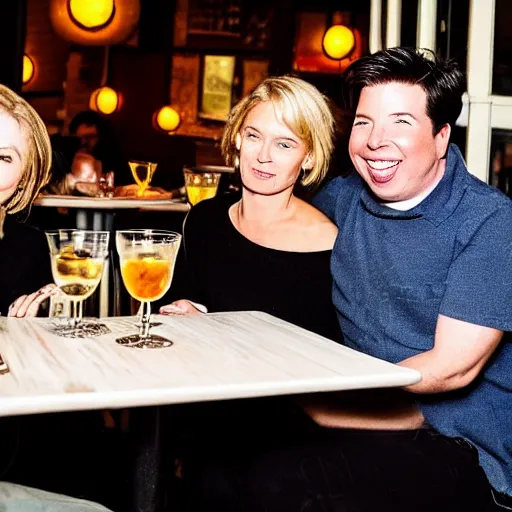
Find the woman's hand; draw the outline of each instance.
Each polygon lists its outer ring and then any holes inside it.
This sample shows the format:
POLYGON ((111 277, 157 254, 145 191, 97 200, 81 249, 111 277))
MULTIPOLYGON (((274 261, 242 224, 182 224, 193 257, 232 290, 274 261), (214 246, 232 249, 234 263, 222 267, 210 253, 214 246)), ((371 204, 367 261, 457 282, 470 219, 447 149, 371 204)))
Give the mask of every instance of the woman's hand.
POLYGON ((182 300, 175 301, 169 305, 162 306, 159 310, 160 314, 169 315, 175 314, 180 315, 195 316, 203 313, 189 300, 181 299, 182 300))
POLYGON ((41 303, 57 292, 58 288, 55 284, 52 283, 44 286, 36 292, 28 295, 23 295, 14 301, 9 308, 8 313, 8 317, 16 317, 20 318, 25 317, 32 317, 37 316, 41 303))

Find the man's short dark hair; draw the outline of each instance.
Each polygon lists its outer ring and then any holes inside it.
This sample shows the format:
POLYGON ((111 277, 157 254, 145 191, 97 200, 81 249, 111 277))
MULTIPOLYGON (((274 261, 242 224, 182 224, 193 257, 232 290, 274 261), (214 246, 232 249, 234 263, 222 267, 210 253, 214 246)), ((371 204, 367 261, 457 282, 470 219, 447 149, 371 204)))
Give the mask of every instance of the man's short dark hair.
POLYGON ((413 85, 420 85, 425 91, 427 98, 426 112, 433 123, 434 135, 445 125, 450 124, 453 128, 462 108, 462 95, 466 89, 465 75, 454 60, 440 60, 432 51, 401 47, 395 47, 360 58, 348 67, 344 75, 345 99, 351 111, 355 111, 361 92, 364 87, 396 82, 413 85))

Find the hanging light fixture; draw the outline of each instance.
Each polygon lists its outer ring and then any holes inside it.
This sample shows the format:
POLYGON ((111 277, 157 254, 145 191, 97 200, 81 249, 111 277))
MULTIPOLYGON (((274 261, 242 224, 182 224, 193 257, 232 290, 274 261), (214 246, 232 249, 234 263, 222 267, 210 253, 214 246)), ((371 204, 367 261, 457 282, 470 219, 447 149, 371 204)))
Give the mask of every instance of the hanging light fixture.
POLYGON ((50 0, 50 20, 57 34, 70 42, 83 45, 105 45, 121 43, 130 37, 134 32, 137 26, 140 14, 140 0, 50 0))
POLYGON ((32 79, 34 75, 35 70, 35 66, 33 61, 31 57, 26 54, 23 57, 22 83, 25 85, 29 83, 32 79))
POLYGON ((90 109, 91 109, 106 115, 109 115, 117 111, 120 105, 120 99, 118 93, 110 87, 104 86, 97 89, 92 93, 90 98, 89 105, 90 109))
POLYGON ((153 115, 152 120, 153 127, 157 130, 171 135, 175 133, 181 122, 181 118, 179 112, 171 103, 171 74, 172 50, 170 38, 166 46, 166 50, 164 70, 164 83, 165 91, 163 99, 163 106, 158 109, 153 115))
POLYGON ((181 118, 177 110, 170 105, 165 105, 155 112, 153 119, 153 123, 156 128, 162 131, 166 132, 170 134, 176 131, 179 126, 181 122, 181 118))
POLYGON ((330 58, 334 60, 340 60, 349 56, 352 52, 355 46, 355 36, 353 30, 344 24, 343 23, 343 14, 340 12, 333 13, 332 26, 329 27, 324 35, 322 44, 324 53, 330 58))
POLYGON ((68 10, 71 20, 81 28, 88 30, 98 30, 110 24, 115 14, 116 8, 114 0, 68 0, 68 10))
POLYGON ((106 85, 108 80, 109 60, 109 49, 108 45, 105 49, 103 72, 101 83, 102 85, 91 94, 89 102, 89 108, 106 115, 109 115, 117 111, 121 106, 121 95, 114 89, 106 85))

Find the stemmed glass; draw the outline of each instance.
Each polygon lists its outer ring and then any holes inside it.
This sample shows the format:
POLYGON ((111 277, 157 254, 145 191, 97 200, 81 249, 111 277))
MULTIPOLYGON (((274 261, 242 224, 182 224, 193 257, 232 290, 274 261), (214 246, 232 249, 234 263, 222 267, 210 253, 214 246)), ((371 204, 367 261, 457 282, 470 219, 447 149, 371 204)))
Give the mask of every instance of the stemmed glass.
POLYGON ((122 345, 140 348, 164 348, 172 345, 171 341, 166 338, 149 332, 150 328, 151 302, 158 300, 168 291, 172 280, 176 260, 182 236, 176 232, 146 229, 142 230, 125 230, 116 232, 116 246, 120 261, 121 273, 124 284, 131 297, 141 302, 140 329, 139 334, 134 334, 117 339, 116 342, 122 345))
POLYGON ((203 200, 215 197, 221 176, 221 173, 211 172, 196 172, 192 169, 184 167, 183 171, 186 190, 189 203, 193 206, 203 200))
POLYGON ((103 272, 105 259, 108 253, 109 243, 109 231, 72 230, 59 230, 45 232, 50 250, 53 277, 56 283, 65 295, 71 299, 70 324, 67 328, 59 331, 60 335, 68 337, 79 337, 102 334, 101 328, 98 332, 98 324, 91 324, 82 322, 82 305, 84 300, 92 295, 100 282, 103 272))
POLYGON ((156 170, 158 164, 157 163, 142 161, 133 160, 128 162, 134 179, 138 186, 137 197, 143 197, 144 193, 149 186, 151 182, 153 175, 156 170))

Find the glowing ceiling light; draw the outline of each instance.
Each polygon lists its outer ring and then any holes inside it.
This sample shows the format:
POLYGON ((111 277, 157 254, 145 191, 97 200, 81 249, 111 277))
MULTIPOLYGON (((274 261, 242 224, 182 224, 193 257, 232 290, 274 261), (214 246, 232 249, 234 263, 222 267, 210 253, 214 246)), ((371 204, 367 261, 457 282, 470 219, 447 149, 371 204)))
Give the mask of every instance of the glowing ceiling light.
POLYGON ((71 19, 80 26, 89 30, 95 30, 107 26, 113 19, 115 12, 115 4, 114 0, 69 0, 68 7, 71 19))
POLYGON ((349 28, 343 25, 332 25, 326 32, 323 39, 323 47, 324 51, 329 58, 337 60, 340 60, 348 56, 352 51, 355 45, 355 37, 353 31, 349 28))
POLYGON ((159 109, 155 114, 154 122, 155 122, 157 128, 168 133, 173 132, 177 129, 181 121, 179 113, 170 105, 166 105, 159 109))
POLYGON ((113 113, 119 108, 120 104, 120 98, 118 93, 113 89, 109 87, 105 86, 96 90, 91 94, 90 101, 89 105, 91 109, 104 114, 108 115, 113 113))
POLYGON ((27 55, 25 54, 23 57, 23 63, 22 80, 23 84, 26 84, 30 82, 34 75, 35 68, 33 60, 27 55))

